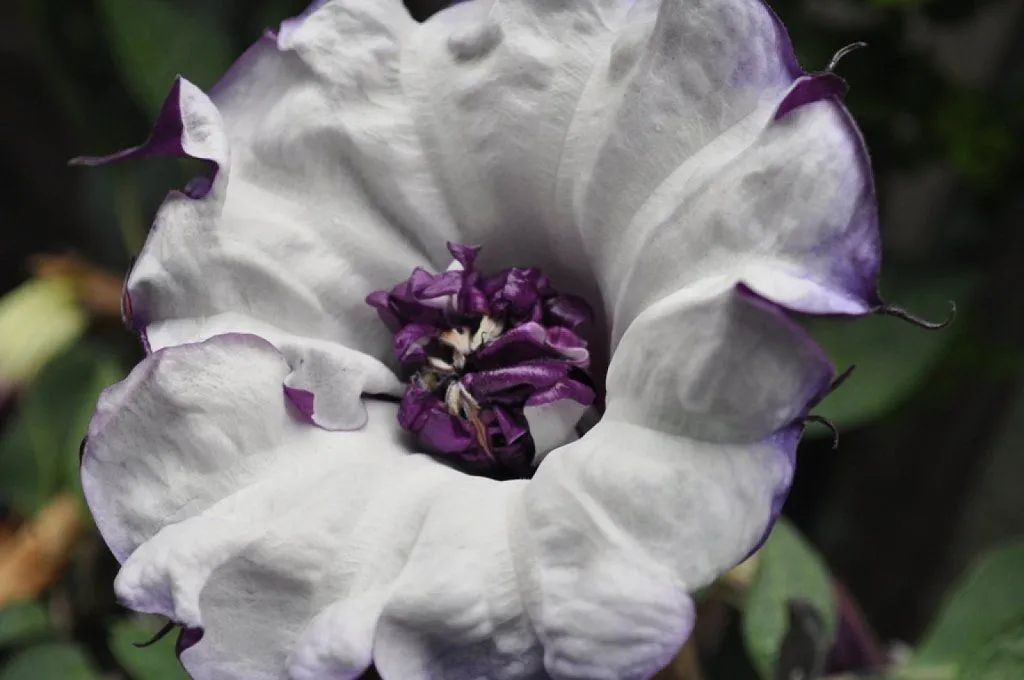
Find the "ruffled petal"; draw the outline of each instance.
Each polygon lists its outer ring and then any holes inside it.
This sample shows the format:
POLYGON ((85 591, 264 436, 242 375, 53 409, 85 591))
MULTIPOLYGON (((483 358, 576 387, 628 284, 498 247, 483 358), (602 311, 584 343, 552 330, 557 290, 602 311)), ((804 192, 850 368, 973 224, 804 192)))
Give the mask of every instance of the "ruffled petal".
POLYGON ((444 241, 454 236, 454 227, 418 142, 398 77, 399 42, 417 26, 398 0, 369 3, 322 2, 302 16, 284 23, 279 35, 266 34, 207 95, 181 78, 175 84, 147 144, 104 159, 85 159, 81 162, 96 163, 146 155, 185 155, 207 160, 217 169, 186 194, 173 192, 160 210, 150 236, 129 277, 127 289, 136 329, 160 321, 235 312, 273 324, 299 336, 334 341, 384 359, 388 353, 386 334, 362 300, 368 291, 388 285, 436 255, 441 266, 444 241))
POLYGON ((422 455, 410 455, 394 420, 395 405, 371 401, 369 423, 359 432, 332 433, 305 424, 279 391, 289 365, 271 345, 253 336, 230 335, 165 349, 147 358, 123 384, 110 389, 93 421, 82 461, 85 494, 103 535, 123 566, 114 586, 120 600, 130 608, 171 617, 192 632, 181 659, 196 680, 284 680, 288 678, 356 678, 373 659, 386 677, 405 680, 537 677, 542 654, 526 620, 504 519, 523 491, 523 483, 502 483, 461 474, 422 455))
POLYGON ((559 285, 604 301, 604 321, 613 328, 613 346, 644 307, 705 277, 727 276, 792 309, 821 314, 863 314, 876 304, 879 246, 871 172, 860 134, 839 101, 846 85, 833 74, 806 75, 797 64, 785 29, 767 6, 758 0, 643 0, 633 3, 599 0, 567 4, 527 0, 494 0, 463 3, 430 19, 408 45, 403 63, 408 94, 416 100, 419 128, 468 240, 486 244, 484 260, 541 265, 559 285))
POLYGON ((338 343, 290 334, 271 324, 235 313, 224 313, 203 319, 177 319, 152 324, 143 331, 147 346, 152 353, 176 345, 197 343, 216 336, 234 333, 250 334, 262 338, 281 352, 291 369, 283 381, 284 394, 307 420, 328 430, 346 430, 357 429, 366 423, 366 414, 362 399, 366 395, 388 395, 398 399, 405 387, 395 374, 378 359, 338 343))
POLYGON ((290 365, 272 345, 253 336, 218 336, 201 343, 171 346, 150 356, 124 383, 107 392, 91 427, 83 461, 83 487, 101 532, 124 565, 115 585, 120 599, 132 608, 169 617, 204 635, 181 655, 195 678, 282 680, 290 676, 356 678, 372 659, 386 680, 525 678, 645 680, 668 661, 692 628, 690 593, 742 558, 764 534, 790 481, 800 419, 829 382, 830 366, 777 308, 747 290, 729 287, 675 296, 645 313, 625 338, 610 374, 608 411, 585 437, 547 456, 530 482, 500 482, 463 475, 423 455, 410 454, 394 423, 395 405, 371 401, 367 424, 361 431, 332 433, 306 425, 279 390, 290 365), (705 368, 693 381, 679 381, 663 365, 675 359, 705 368), (637 409, 640 389, 659 393, 667 405, 660 410, 637 409), (747 371, 721 370, 742 363, 747 371))

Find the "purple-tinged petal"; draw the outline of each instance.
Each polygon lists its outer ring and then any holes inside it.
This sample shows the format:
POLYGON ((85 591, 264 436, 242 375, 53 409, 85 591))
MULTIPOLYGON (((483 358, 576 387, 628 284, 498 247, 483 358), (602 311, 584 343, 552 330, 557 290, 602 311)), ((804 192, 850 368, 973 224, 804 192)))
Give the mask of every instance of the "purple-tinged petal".
POLYGON ((827 72, 803 76, 797 80, 779 103, 774 116, 774 120, 778 121, 799 107, 820 101, 830 99, 842 100, 848 90, 848 85, 845 80, 833 73, 827 72))
POLYGON ((447 247, 453 258, 461 265, 462 269, 468 272, 474 268, 475 262, 481 249, 479 246, 471 246, 453 242, 448 242, 447 247))
POLYGON ((463 377, 462 382, 477 399, 482 400, 498 399, 510 393, 518 395, 525 389, 530 390, 531 395, 534 391, 547 389, 566 377, 570 367, 564 363, 553 361, 538 361, 501 368, 470 373, 463 377))
POLYGON ((222 314, 200 320, 166 321, 148 326, 144 332, 151 351, 184 344, 194 344, 217 336, 243 333, 262 338, 282 353, 291 369, 282 382, 283 392, 308 421, 327 430, 348 430, 362 428, 367 418, 362 396, 366 394, 400 396, 402 384, 394 373, 377 359, 339 344, 290 334, 275 326, 236 314, 222 314))
POLYGON ((476 364, 481 368, 488 369, 547 359, 562 360, 584 368, 589 362, 589 355, 584 341, 568 329, 557 327, 546 328, 540 324, 532 321, 515 327, 480 349, 474 355, 476 364))
POLYGON ((594 313, 592 307, 581 298, 572 295, 560 294, 544 301, 545 325, 559 325, 567 328, 574 329, 585 323, 594 323, 594 313))
POLYGON ((232 310, 285 328, 301 336, 339 342, 382 358, 389 354, 383 332, 362 299, 367 290, 397 279, 418 265, 431 263, 427 251, 443 261, 437 246, 455 235, 455 228, 425 158, 397 78, 399 41, 418 27, 396 1, 360 8, 331 1, 291 22, 276 36, 265 35, 206 96, 185 80, 177 80, 147 143, 103 159, 84 159, 86 164, 161 154, 186 154, 218 165, 213 182, 192 182, 186 194, 173 193, 161 209, 148 241, 128 281, 128 293, 137 316, 135 326, 171 319, 211 316, 232 310))
POLYGON ((425 341, 432 337, 436 336, 439 331, 437 327, 424 324, 407 324, 394 335, 394 350, 399 361, 404 364, 419 364, 427 357, 424 348, 425 341))
POLYGON ((290 387, 285 385, 283 389, 285 394, 293 405, 305 419, 312 423, 314 422, 314 394, 308 390, 290 387))
MULTIPOLYGON (((149 138, 142 144, 111 155, 95 157, 89 156, 76 158, 71 161, 72 165, 96 166, 139 158, 164 156, 169 157, 191 157, 211 163, 214 176, 226 158, 227 150, 222 136, 212 132, 222 124, 214 106, 204 103, 205 96, 192 84, 178 76, 174 82, 161 108, 149 138)), ((186 193, 193 198, 201 198, 207 194, 212 186, 212 179, 203 178, 186 188, 186 193)))

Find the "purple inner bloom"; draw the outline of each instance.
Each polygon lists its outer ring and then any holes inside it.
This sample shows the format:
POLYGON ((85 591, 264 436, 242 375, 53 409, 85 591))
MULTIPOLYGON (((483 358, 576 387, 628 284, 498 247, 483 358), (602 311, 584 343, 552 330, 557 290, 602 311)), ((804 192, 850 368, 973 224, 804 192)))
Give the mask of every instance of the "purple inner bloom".
POLYGON ((390 291, 375 291, 366 298, 394 335, 394 351, 409 380, 397 417, 401 426, 415 434, 425 451, 458 464, 471 472, 498 478, 529 477, 536 450, 525 410, 568 398, 586 406, 596 401, 589 370, 590 358, 586 342, 579 334, 580 325, 593 320, 592 308, 580 298, 555 292, 546 276, 537 268, 509 268, 488 277, 474 266, 480 248, 451 243, 447 246, 458 265, 436 275, 419 268, 390 291))

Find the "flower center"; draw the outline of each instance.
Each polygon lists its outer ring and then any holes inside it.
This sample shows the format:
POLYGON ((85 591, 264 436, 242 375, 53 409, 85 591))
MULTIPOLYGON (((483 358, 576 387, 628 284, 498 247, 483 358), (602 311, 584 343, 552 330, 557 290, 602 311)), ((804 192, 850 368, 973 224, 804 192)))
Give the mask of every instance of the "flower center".
POLYGON ((481 416, 481 405, 463 383, 461 378, 470 366, 475 351, 502 335, 505 323, 485 315, 478 320, 475 326, 461 326, 445 330, 437 335, 438 341, 432 351, 428 350, 425 363, 413 377, 424 389, 436 394, 443 390, 443 399, 449 415, 463 419, 472 426, 479 446, 489 456, 493 457, 489 434, 481 416))
POLYGON ((394 350, 409 379, 397 416, 401 426, 415 434, 423 449, 475 473, 501 478, 530 476, 539 446, 550 446, 550 428, 543 420, 553 404, 571 404, 581 411, 596 399, 588 371, 590 358, 586 343, 576 331, 593 316, 590 307, 578 298, 556 292, 539 269, 512 268, 487 276, 474 267, 479 248, 448 244, 457 264, 446 272, 432 274, 420 269, 390 291, 373 292, 367 299, 394 334, 394 350), (544 430, 545 437, 538 441, 534 427, 544 430))

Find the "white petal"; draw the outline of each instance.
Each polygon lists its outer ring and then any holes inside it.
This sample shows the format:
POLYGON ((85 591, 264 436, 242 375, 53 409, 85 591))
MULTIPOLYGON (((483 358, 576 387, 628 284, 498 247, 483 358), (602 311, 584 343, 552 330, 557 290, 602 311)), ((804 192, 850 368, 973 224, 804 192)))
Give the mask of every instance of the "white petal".
POLYGON ((616 342, 642 307, 703 277, 728 275, 778 302, 816 313, 862 314, 877 301, 878 243, 870 170, 858 131, 836 100, 835 77, 804 77, 782 26, 765 4, 756 0, 644 0, 634 3, 599 0, 555 4, 534 0, 484 0, 459 4, 429 20, 407 45, 402 64, 407 91, 417 102, 418 125, 468 240, 486 244, 483 265, 528 263, 545 268, 556 280, 595 301, 601 298, 616 342))
POLYGON ((540 651, 524 613, 503 519, 526 483, 502 483, 465 476, 424 456, 407 454, 393 404, 370 402, 368 425, 358 432, 333 433, 304 424, 284 400, 279 384, 290 368, 271 345, 251 336, 217 336, 200 344, 172 346, 147 358, 123 384, 109 390, 91 426, 83 461, 83 484, 89 504, 108 544, 124 565, 115 585, 120 600, 135 609, 164 615, 205 632, 201 641, 183 653, 183 661, 196 679, 281 680, 290 677, 350 677, 364 670, 372 655, 388 678, 477 678, 483 668, 497 667, 495 678, 529 677, 540 665, 540 651))
POLYGON ((742 558, 765 532, 790 481, 801 413, 791 405, 810 402, 827 382, 829 367, 776 309, 749 293, 725 288, 668 300, 643 316, 624 340, 612 371, 607 416, 582 439, 548 455, 530 482, 499 482, 460 474, 424 456, 408 454, 394 421, 395 405, 370 402, 367 426, 359 432, 332 433, 303 424, 278 391, 290 366, 272 346, 251 336, 218 336, 200 344, 173 346, 148 358, 122 385, 109 391, 91 427, 83 464, 83 486, 102 533, 124 565, 116 585, 121 601, 138 610, 163 614, 206 633, 182 658, 196 678, 279 680, 288 675, 352 677, 372 658, 386 680, 562 678, 646 679, 669 660, 693 625, 690 593, 742 558), (676 358, 707 367, 692 383, 676 381, 658 363, 676 358), (641 387, 662 396, 664 409, 638 411, 632 398, 641 387), (743 362, 745 372, 720 370, 743 362), (741 392, 760 406, 752 411, 741 392))
POLYGON ((614 306, 615 338, 621 338, 631 320, 659 299, 707 277, 724 275, 748 285, 761 295, 791 309, 817 314, 865 314, 877 301, 876 285, 879 266, 879 237, 870 169, 857 132, 845 111, 833 101, 817 101, 747 133, 742 151, 710 158, 703 156, 680 167, 643 207, 628 229, 632 239, 619 241, 620 255, 616 256, 618 291, 614 306))
POLYGON ((525 407, 523 412, 529 426, 530 434, 534 441, 535 451, 534 465, 539 465, 546 455, 556 448, 577 438, 575 431, 577 425, 590 407, 569 399, 562 399, 546 405, 525 407))
POLYGON ((362 399, 364 394, 402 396, 404 385, 393 372, 378 359, 338 343, 290 334, 273 325, 234 313, 224 313, 203 319, 176 319, 152 324, 143 331, 147 349, 152 352, 178 345, 198 342, 229 333, 251 334, 267 341, 282 353, 291 370, 282 382, 285 392, 304 417, 321 427, 330 430, 344 430, 357 429, 366 423, 366 414, 362 399))
POLYGON ((363 298, 372 290, 389 287, 435 255, 441 266, 445 240, 454 237, 454 226, 417 139, 398 76, 399 41, 417 26, 397 0, 370 3, 330 2, 285 25, 279 36, 268 35, 251 48, 207 96, 183 79, 176 84, 148 144, 101 161, 137 156, 178 153, 212 161, 219 168, 212 186, 170 196, 158 214, 153 230, 127 281, 136 328, 158 321, 235 312, 274 324, 297 335, 338 342, 381 358, 389 354, 387 334, 363 298))

